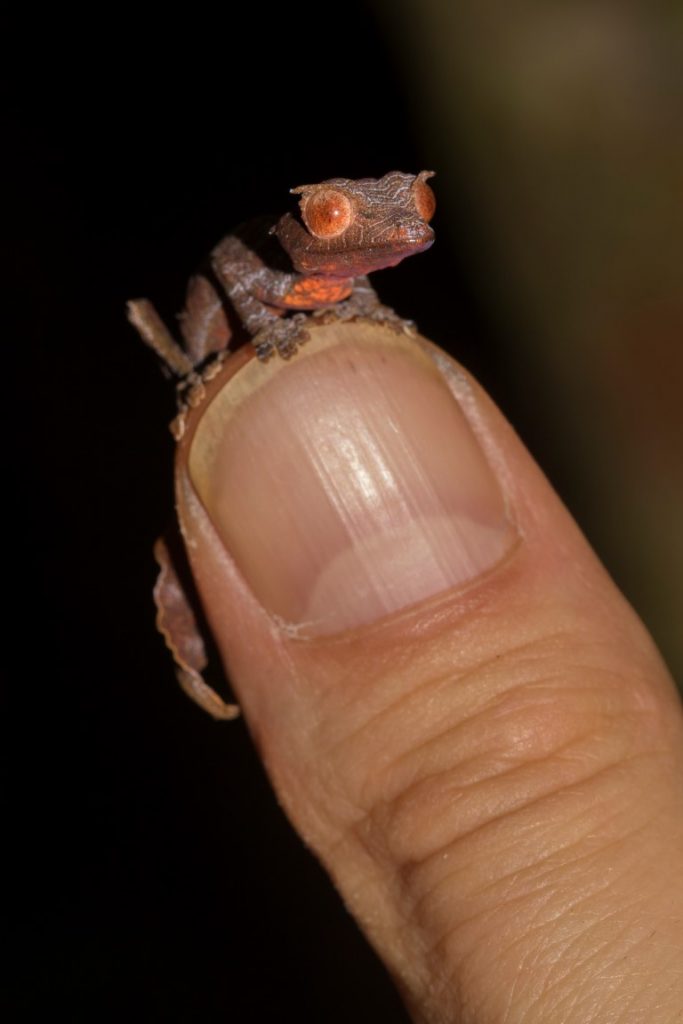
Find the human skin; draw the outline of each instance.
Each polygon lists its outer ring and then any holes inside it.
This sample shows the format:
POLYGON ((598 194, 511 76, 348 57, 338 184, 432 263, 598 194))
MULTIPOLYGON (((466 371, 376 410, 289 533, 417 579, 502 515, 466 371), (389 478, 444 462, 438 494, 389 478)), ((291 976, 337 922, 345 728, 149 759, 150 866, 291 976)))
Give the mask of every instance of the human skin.
POLYGON ((293 361, 261 365, 243 350, 231 359, 190 417, 177 454, 178 511, 194 575, 230 679, 275 789, 294 826, 322 861, 346 904, 390 970, 415 1021, 473 1024, 622 1022, 655 1024, 683 1019, 683 718, 677 693, 652 641, 509 424, 473 380, 440 350, 373 324, 314 326, 311 341, 293 361))

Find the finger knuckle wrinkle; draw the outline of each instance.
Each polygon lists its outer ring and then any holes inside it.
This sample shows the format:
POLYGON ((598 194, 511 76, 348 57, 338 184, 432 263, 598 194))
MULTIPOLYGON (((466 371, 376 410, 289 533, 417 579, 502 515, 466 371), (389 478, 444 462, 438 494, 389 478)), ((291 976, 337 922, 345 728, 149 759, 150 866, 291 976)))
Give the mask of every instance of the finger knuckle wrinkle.
POLYGON ((456 715, 437 731, 421 737, 385 765, 379 785, 372 777, 361 790, 359 830, 367 843, 398 865, 409 866, 439 855, 473 833, 512 817, 539 802, 571 789, 584 792, 611 767, 630 762, 638 748, 639 715, 623 704, 606 700, 593 671, 590 684, 577 669, 577 676, 544 672, 495 695, 467 716, 456 715))

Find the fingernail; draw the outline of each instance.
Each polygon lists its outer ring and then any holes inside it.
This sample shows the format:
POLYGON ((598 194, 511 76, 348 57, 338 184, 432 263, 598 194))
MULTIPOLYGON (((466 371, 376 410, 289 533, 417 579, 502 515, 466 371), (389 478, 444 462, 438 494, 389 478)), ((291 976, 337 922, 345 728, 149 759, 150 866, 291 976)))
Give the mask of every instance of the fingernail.
POLYGON ((411 340, 379 327, 356 323, 315 328, 315 339, 289 362, 251 360, 214 398, 197 427, 189 457, 190 477, 218 533, 255 596, 270 613, 312 635, 331 634, 366 624, 471 580, 494 566, 514 543, 515 533, 507 518, 503 497, 488 463, 459 406, 432 360, 411 340))

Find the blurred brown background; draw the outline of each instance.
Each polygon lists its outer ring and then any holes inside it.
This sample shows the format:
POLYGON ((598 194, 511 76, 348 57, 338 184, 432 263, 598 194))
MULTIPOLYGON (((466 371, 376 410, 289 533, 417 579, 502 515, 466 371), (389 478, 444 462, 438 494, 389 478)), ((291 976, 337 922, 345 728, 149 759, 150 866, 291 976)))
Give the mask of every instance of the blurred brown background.
POLYGON ((683 28, 680 4, 349 1, 324 7, 304 0, 292 7, 168 10, 147 21, 142 7, 76 15, 63 8, 17 15, 7 31, 4 214, 7 282, 19 316, 6 334, 5 404, 15 405, 5 448, 20 470, 5 499, 18 515, 5 534, 11 608, 0 748, 6 854, 6 978, 0 996, 7 1020, 263 1021, 374 1024, 405 1019, 398 997, 325 878, 276 805, 243 723, 218 727, 181 695, 153 621, 151 545, 170 517, 173 391, 123 318, 126 298, 148 294, 172 323, 187 278, 204 254, 233 224, 256 214, 284 209, 291 186, 334 176, 378 176, 389 170, 437 169, 437 243, 431 251, 375 278, 380 296, 468 366, 493 393, 682 677, 683 372, 683 28))
POLYGON ((410 106, 418 130, 440 172, 438 187, 449 230, 456 235, 464 224, 468 237, 468 273, 503 342, 505 363, 514 382, 515 421, 551 473, 594 546, 651 629, 677 678, 683 678, 683 8, 680 4, 503 2, 425 0, 419 4, 386 1, 379 8, 410 81, 410 106))

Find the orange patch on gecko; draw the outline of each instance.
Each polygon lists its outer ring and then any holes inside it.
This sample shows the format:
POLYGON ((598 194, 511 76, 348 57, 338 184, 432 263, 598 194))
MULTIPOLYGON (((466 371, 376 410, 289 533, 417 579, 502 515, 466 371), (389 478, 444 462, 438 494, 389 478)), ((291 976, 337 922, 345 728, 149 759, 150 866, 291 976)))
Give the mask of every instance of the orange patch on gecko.
POLYGON ((310 276, 299 279, 284 298, 283 304, 288 308, 309 309, 331 305, 348 298, 352 291, 353 279, 331 279, 327 277, 310 276))

